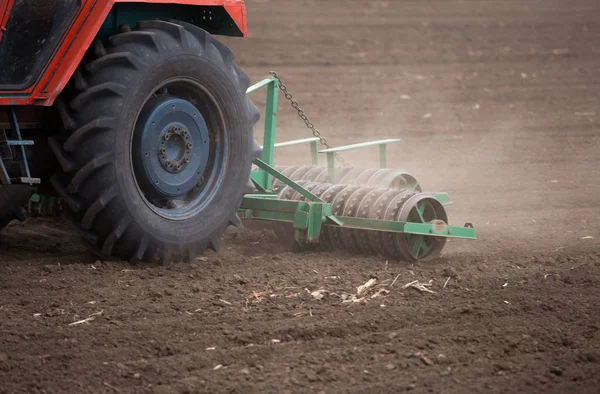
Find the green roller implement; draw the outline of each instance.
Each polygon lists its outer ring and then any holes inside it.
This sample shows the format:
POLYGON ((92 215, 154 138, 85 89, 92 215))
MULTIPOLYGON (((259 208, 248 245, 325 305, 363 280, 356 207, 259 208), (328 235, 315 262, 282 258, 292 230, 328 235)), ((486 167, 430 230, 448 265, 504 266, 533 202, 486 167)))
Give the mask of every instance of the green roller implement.
POLYGON ((256 187, 255 193, 246 195, 239 210, 242 221, 256 220, 272 228, 278 239, 292 251, 342 249, 361 254, 382 256, 388 259, 407 261, 425 261, 439 256, 448 238, 476 239, 475 229, 470 223, 460 226, 450 226, 444 206, 450 202, 447 193, 424 192, 416 178, 405 170, 387 168, 387 146, 401 140, 387 139, 331 148, 299 107, 277 74, 272 72, 270 77, 250 87, 247 94, 266 87, 267 93, 262 158, 255 160, 251 177, 256 187), (282 90, 315 136, 286 142, 275 143, 278 90, 282 90), (379 168, 361 168, 348 165, 336 166, 336 161, 343 161, 338 154, 346 151, 376 147, 379 152, 379 168), (274 149, 302 144, 310 145, 310 164, 298 166, 274 165, 274 149), (326 165, 320 165, 319 155, 326 155, 326 165), (319 150, 319 144, 325 144, 327 149, 319 150))

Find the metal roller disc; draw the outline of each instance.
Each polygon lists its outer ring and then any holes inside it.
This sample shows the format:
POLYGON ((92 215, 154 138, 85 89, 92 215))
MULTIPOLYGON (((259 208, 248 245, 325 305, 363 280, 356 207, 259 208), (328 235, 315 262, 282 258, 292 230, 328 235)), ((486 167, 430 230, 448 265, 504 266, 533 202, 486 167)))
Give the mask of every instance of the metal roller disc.
POLYGON ((322 171, 317 175, 314 177, 315 182, 324 183, 328 183, 328 172, 327 168, 323 167, 322 166, 322 171))
MULTIPOLYGON (((294 189, 289 186, 284 186, 278 194, 278 199, 283 200, 290 200, 291 197, 295 191, 294 189)), ((303 185, 301 184, 307 183, 304 181, 300 182, 297 183, 303 185)))
POLYGON ((328 203, 332 204, 335 199, 339 193, 341 191, 349 185, 335 184, 325 184, 329 186, 322 194, 321 199, 328 203))
POLYGON ((317 166, 314 166, 303 176, 305 180, 307 180, 313 182, 318 182, 317 179, 319 175, 323 170, 325 168, 317 166))
POLYGON ((301 166, 288 177, 289 178, 297 182, 298 181, 307 181, 309 180, 304 178, 305 174, 313 168, 313 166, 301 166))
MULTIPOLYGON (((397 197, 400 191, 393 189, 385 189, 386 191, 372 204, 368 218, 374 219, 383 220, 386 210, 386 209, 392 200, 397 197)), ((371 250, 375 253, 384 256, 387 254, 382 243, 382 232, 374 231, 368 231, 367 237, 371 250)), ((404 189, 402 192, 406 192, 404 189)))
POLYGON ((357 178, 355 182, 357 184, 361 185, 368 186, 369 179, 376 173, 381 169, 377 168, 371 168, 369 169, 365 169, 357 178))
POLYGON ((407 189, 416 191, 421 192, 421 187, 415 177, 403 171, 393 170, 391 173, 382 178, 380 182, 380 186, 383 187, 397 189, 407 189))
MULTIPOLYGON (((419 193, 410 198, 403 204, 398 212, 396 220, 405 222, 420 223, 430 223, 435 221, 440 227, 444 228, 448 222, 447 214, 443 206, 439 201, 429 194, 419 193)), ((401 250, 401 253, 407 256, 408 261, 426 261, 438 257, 446 243, 446 238, 433 236, 410 234, 404 234, 396 238, 396 247, 401 250)))
MULTIPOLYGON (((347 185, 333 184, 323 184, 329 186, 321 194, 319 197, 324 201, 332 205, 335 199, 340 192, 347 187, 347 185)), ((334 249, 334 241, 330 238, 333 228, 326 226, 323 229, 319 243, 321 248, 325 250, 329 250, 334 249)))
POLYGON ((324 194, 327 190, 335 185, 324 183, 315 182, 316 186, 312 191, 312 193, 323 200, 323 196, 324 194))
MULTIPOLYGON (((353 168, 354 167, 350 167, 346 166, 348 167, 335 168, 336 178, 336 184, 343 184, 342 180, 348 172, 352 170, 353 168)), ((325 171, 320 174, 316 180, 316 181, 326 183, 330 183, 329 180, 329 173, 327 168, 325 168, 325 171)))
MULTIPOLYGON (((346 205, 347 200, 351 197, 354 192, 361 188, 359 185, 346 185, 336 196, 332 203, 332 210, 334 215, 342 216, 346 205)), ((333 248, 342 248, 341 229, 337 227, 332 226, 328 228, 328 237, 330 241, 333 248)))
MULTIPOLYGON (((348 173, 354 169, 354 167, 348 166, 344 166, 346 167, 337 168, 336 171, 336 176, 337 180, 336 183, 344 183, 340 181, 348 174, 348 173)), ((325 175, 328 176, 328 173, 325 175)))
POLYGON ((373 174, 367 182, 367 185, 371 187, 381 187, 386 188, 389 186, 387 185, 383 185, 381 184, 381 180, 392 171, 394 171, 388 168, 382 168, 373 174))
MULTIPOLYGON (((310 192, 314 194, 313 191, 316 187, 320 185, 320 184, 307 180, 308 181, 303 181, 302 186, 305 189, 310 192)), ((304 201, 307 199, 301 193, 295 190, 294 191, 291 196, 290 199, 296 201, 304 201)))
MULTIPOLYGON (((285 176, 289 178, 290 178, 291 174, 293 173, 301 167, 297 166, 288 166, 281 169, 283 170, 277 170, 280 172, 285 176)), ((273 178, 272 188, 275 189, 279 187, 288 186, 279 180, 275 178, 273 178)))
MULTIPOLYGON (((363 200, 373 189, 366 187, 360 187, 348 198, 344 208, 342 216, 351 217, 356 217, 358 210, 361 205, 363 200)), ((345 249, 351 251, 355 251, 359 250, 358 244, 355 242, 354 233, 359 230, 342 228, 340 231, 340 238, 345 249)))
MULTIPOLYGON (((287 168, 282 174, 288 178, 297 182, 301 180, 304 181, 303 177, 313 166, 293 166, 287 168)), ((284 183, 274 178, 273 188, 278 187, 278 188, 286 186, 287 187, 284 183)))
POLYGON ((335 183, 350 184, 356 184, 356 180, 360 174, 364 171, 364 169, 356 168, 351 168, 349 171, 342 176, 337 175, 337 182, 335 183))
MULTIPOLYGON (((361 201, 356 212, 355 217, 362 218, 370 218, 371 212, 375 206, 375 204, 381 196, 388 192, 388 189, 374 188, 369 188, 370 190, 361 201)), ((359 251, 365 254, 370 254, 377 253, 377 250, 371 247, 369 240, 369 233, 375 232, 377 231, 359 230, 347 230, 352 232, 354 243, 359 251)))
MULTIPOLYGON (((407 259, 396 246, 395 238, 404 234, 388 232, 378 232, 380 237, 380 241, 386 256, 392 259, 399 260, 403 260, 407 259)), ((385 209, 383 215, 383 220, 393 221, 397 217, 400 207, 410 198, 416 194, 408 191, 403 191, 391 200, 385 209)))

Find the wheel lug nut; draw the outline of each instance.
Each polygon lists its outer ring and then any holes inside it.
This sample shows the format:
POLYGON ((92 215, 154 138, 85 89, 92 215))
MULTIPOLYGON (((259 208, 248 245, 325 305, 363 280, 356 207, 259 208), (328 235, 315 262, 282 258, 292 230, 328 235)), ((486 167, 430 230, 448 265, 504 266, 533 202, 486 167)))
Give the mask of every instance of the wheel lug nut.
POLYGON ((166 149, 165 148, 161 148, 160 151, 160 152, 163 156, 166 152, 166 149))
POLYGON ((165 141, 166 140, 169 140, 170 136, 170 135, 169 133, 165 133, 163 137, 165 141))
POLYGON ((185 162, 188 163, 190 162, 190 158, 186 156, 184 159, 185 162))
POLYGON ((182 133, 184 136, 187 136, 188 133, 187 130, 183 130, 182 133))
POLYGON ((166 160, 165 162, 165 166, 166 164, 169 168, 171 165, 171 164, 169 160, 166 160))
POLYGON ((187 142, 187 144, 186 145, 188 149, 191 149, 192 147, 193 146, 191 142, 187 142))

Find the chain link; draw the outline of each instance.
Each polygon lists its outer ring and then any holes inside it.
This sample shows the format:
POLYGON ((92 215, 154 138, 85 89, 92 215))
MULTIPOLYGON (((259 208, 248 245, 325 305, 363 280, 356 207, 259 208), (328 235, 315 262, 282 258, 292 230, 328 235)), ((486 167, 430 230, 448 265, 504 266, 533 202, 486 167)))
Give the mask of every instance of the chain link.
MULTIPOLYGON (((307 127, 311 130, 313 135, 319 138, 319 143, 329 149, 332 148, 327 142, 326 138, 321 135, 321 134, 299 106, 299 104, 294 100, 292 95, 282 81, 278 75, 274 70, 269 73, 277 80, 280 90, 285 94, 285 98, 291 103, 291 107, 297 111, 298 115, 305 123, 307 127)), ((343 164, 345 160, 335 152, 334 155, 339 162, 343 164)))

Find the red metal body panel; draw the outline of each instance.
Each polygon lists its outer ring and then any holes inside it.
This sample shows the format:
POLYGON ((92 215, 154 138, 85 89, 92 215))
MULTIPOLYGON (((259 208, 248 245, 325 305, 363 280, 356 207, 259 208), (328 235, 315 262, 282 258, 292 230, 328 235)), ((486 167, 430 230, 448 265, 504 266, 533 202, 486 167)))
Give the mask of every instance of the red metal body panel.
POLYGON ((5 27, 8 20, 9 13, 13 3, 14 3, 14 0, 2 0, 0 3, 0 41, 2 38, 2 36, 5 30, 6 30, 5 27))
MULTIPOLYGON (((206 6, 221 6, 227 11, 245 37, 247 32, 245 5, 243 0, 108 0, 102 1, 82 0, 82 6, 68 30, 62 46, 56 50, 51 59, 38 79, 30 88, 22 91, 4 91, 0 93, 0 105, 32 105, 51 106, 73 74, 93 40, 114 4, 119 2, 126 3, 151 3, 174 4, 206 6)), ((0 0, 0 12, 9 9, 14 0, 0 0)), ((0 30, 5 24, 9 13, 4 11, 0 16, 0 30)))

